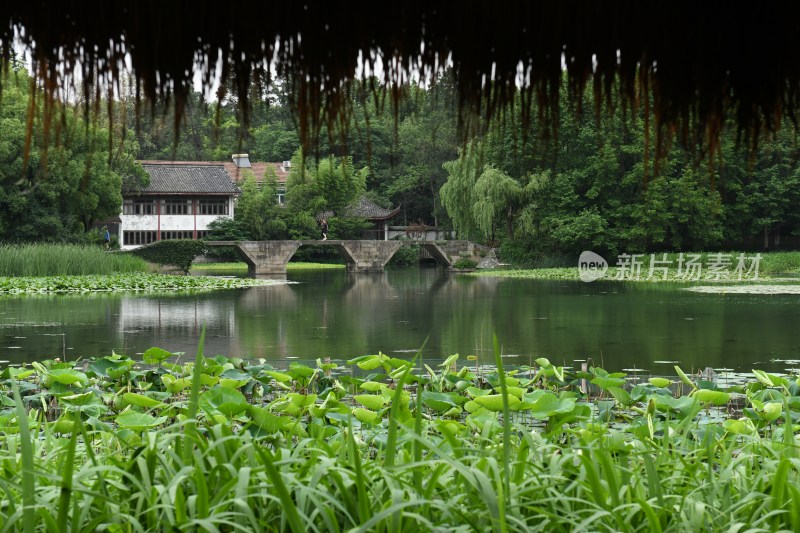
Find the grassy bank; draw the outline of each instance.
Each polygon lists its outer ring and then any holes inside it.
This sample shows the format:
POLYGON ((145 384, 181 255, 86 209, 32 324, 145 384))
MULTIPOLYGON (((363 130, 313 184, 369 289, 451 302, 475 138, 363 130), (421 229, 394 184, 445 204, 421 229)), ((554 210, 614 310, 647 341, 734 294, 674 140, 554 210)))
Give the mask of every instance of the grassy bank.
POLYGON ((410 368, 410 363, 379 354, 352 359, 343 369, 319 360, 316 368, 295 364, 279 371, 263 363, 197 355, 192 362, 172 363, 174 355, 154 347, 143 355, 148 367, 117 354, 78 365, 53 361, 0 370, 4 386, 0 416, 0 463, 4 470, 0 491, 0 521, 6 529, 53 530, 462 531, 658 531, 799 530, 800 524, 800 449, 793 420, 800 412, 798 380, 755 372, 750 381, 727 387, 681 374, 675 380, 656 378, 634 384, 596 367, 579 374, 539 359, 535 367, 505 373, 499 356, 493 369, 467 364, 455 371, 456 355, 434 368, 410 368))
POLYGON ((144 260, 127 254, 113 253, 106 252, 101 246, 53 244, 24 244, 20 245, 2 244, 0 248, 0 276, 48 276, 104 274, 139 272, 146 272, 150 269, 144 260))
MULTIPOLYGON (((628 281, 651 282, 683 282, 692 283, 710 281, 734 282, 745 281, 778 281, 787 276, 800 275, 800 252, 777 252, 761 253, 761 258, 758 264, 758 277, 754 279, 755 270, 748 272, 756 253, 744 253, 745 264, 740 278, 737 268, 740 252, 724 252, 721 259, 729 261, 720 263, 720 256, 716 253, 702 252, 697 260, 701 267, 699 271, 687 272, 686 262, 691 258, 688 253, 684 254, 684 265, 679 269, 679 253, 667 254, 666 259, 662 254, 655 254, 654 270, 651 277, 650 272, 651 258, 648 254, 638 260, 642 262, 637 276, 628 265, 622 274, 617 266, 618 258, 606 258, 609 262, 609 267, 602 279, 607 280, 624 279, 628 281), (717 262, 719 275, 708 267, 717 262), (666 266, 666 271, 661 269, 666 266)), ((488 270, 480 270, 469 275, 561 280, 580 280, 577 257, 574 266, 555 268, 503 268, 488 270)))

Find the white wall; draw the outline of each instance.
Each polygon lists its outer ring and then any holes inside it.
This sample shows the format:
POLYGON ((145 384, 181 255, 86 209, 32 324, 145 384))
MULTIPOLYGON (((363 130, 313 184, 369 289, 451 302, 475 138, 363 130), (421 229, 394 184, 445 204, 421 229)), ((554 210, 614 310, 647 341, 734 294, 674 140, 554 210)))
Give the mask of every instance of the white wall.
POLYGON ((399 237, 403 239, 411 239, 423 241, 433 241, 451 239, 454 237, 447 232, 436 227, 428 227, 423 235, 416 233, 412 235, 406 234, 407 226, 390 226, 388 232, 388 239, 391 240, 399 237))
MULTIPOLYGON (((212 221, 222 218, 233 218, 234 208, 233 198, 228 198, 228 207, 229 215, 159 215, 120 215, 121 220, 119 237, 121 243, 125 231, 178 231, 205 231, 212 221)), ((142 245, 122 245, 121 249, 133 249, 142 245)))

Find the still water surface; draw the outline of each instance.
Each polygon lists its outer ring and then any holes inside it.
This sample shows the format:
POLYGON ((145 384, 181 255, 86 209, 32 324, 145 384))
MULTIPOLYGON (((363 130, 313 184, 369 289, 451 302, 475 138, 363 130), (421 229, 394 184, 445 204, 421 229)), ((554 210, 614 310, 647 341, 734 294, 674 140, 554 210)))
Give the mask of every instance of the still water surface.
POLYGON ((349 275, 342 271, 290 272, 290 284, 188 295, 151 295, 115 294, 5 297, 0 300, 0 359, 15 362, 57 357, 73 358, 109 355, 112 350, 134 356, 153 346, 194 354, 202 325, 207 327, 205 354, 269 359, 279 366, 290 360, 312 361, 319 356, 343 359, 379 351, 398 357, 411 357, 425 342, 425 360, 437 361, 453 353, 475 354, 488 363, 492 356, 492 334, 496 334, 510 364, 524 364, 541 355, 572 367, 587 359, 610 370, 637 369, 669 374, 675 361, 687 370, 708 367, 748 370, 754 367, 777 372, 800 364, 791 362, 800 359, 800 295, 713 295, 688 292, 677 287, 633 284, 522 280, 441 275, 436 269, 412 269, 385 273, 349 275))

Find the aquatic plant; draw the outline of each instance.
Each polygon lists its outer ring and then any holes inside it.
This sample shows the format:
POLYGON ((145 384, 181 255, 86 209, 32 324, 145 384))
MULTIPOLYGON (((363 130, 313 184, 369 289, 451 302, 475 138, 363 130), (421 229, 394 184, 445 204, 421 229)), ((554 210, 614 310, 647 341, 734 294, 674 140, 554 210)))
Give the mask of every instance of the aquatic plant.
POLYGON ((0 294, 75 293, 104 292, 149 292, 200 291, 239 288, 270 284, 274 281, 265 280, 203 276, 175 276, 152 274, 132 273, 130 274, 63 276, 29 277, 0 277, 0 294))
POLYGON ((454 354, 436 368, 379 354, 352 359, 345 365, 319 360, 315 367, 298 363, 279 371, 263 361, 204 356, 201 348, 190 361, 154 347, 147 355, 148 364, 117 354, 82 362, 48 361, 0 369, 0 428, 0 520, 3 530, 179 530, 350 531, 460 530, 513 531, 590 530, 648 531, 797 529, 800 525, 800 458, 794 420, 800 413, 800 379, 755 371, 750 380, 727 387, 676 370, 677 379, 653 378, 632 383, 624 373, 610 373, 594 366, 577 372, 540 359, 533 366, 505 370, 496 342, 494 367, 478 375, 472 366, 457 368, 460 357, 454 354))

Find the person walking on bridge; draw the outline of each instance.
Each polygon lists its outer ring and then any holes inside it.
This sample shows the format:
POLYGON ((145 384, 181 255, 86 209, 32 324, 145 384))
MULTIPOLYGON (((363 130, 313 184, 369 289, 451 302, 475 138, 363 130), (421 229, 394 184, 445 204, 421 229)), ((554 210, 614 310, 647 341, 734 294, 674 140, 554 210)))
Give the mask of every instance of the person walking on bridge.
POLYGON ((322 219, 320 226, 321 224, 322 241, 327 240, 328 228, 328 223, 326 219, 322 219))

